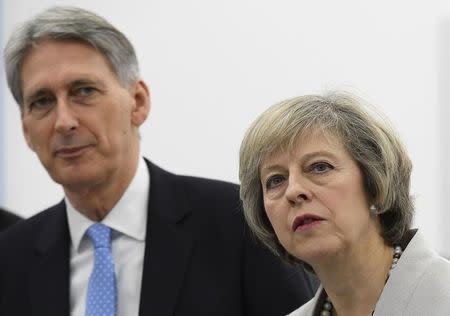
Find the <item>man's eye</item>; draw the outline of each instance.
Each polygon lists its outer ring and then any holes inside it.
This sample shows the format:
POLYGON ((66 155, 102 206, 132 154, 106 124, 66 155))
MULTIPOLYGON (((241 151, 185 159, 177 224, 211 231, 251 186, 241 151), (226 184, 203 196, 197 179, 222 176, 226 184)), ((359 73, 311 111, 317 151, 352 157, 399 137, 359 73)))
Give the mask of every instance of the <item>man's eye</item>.
POLYGON ((266 189, 268 189, 268 190, 276 187, 282 184, 284 180, 284 177, 281 175, 273 175, 268 178, 265 183, 266 189))
POLYGON ((41 110, 48 108, 48 106, 50 106, 53 100, 51 97, 42 97, 32 101, 29 105, 29 109, 32 111, 36 111, 41 110))
POLYGON ((81 87, 77 89, 76 90, 75 94, 78 96, 89 96, 93 94, 96 90, 95 88, 87 86, 88 87, 81 87))
POLYGON ((330 164, 326 162, 318 162, 312 164, 309 169, 310 172, 320 174, 328 172, 330 170, 334 169, 334 167, 330 164))

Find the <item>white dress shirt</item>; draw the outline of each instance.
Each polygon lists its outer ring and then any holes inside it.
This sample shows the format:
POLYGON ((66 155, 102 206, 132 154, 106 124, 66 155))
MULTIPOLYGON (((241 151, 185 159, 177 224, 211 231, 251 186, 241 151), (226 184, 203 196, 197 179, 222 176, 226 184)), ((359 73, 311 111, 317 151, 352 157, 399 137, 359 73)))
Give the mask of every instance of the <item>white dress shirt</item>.
MULTIPOLYGON (((128 188, 118 202, 101 222, 112 229, 112 251, 116 273, 118 302, 117 309, 117 316, 138 316, 139 308, 144 259, 147 217, 147 209, 150 183, 149 172, 143 159, 139 159, 137 171, 128 188)), ((76 210, 66 197, 67 214, 71 240, 70 265, 70 316, 84 316, 85 310, 87 289, 90 275, 92 271, 94 262, 94 248, 90 240, 85 234, 86 230, 94 223, 76 210)))

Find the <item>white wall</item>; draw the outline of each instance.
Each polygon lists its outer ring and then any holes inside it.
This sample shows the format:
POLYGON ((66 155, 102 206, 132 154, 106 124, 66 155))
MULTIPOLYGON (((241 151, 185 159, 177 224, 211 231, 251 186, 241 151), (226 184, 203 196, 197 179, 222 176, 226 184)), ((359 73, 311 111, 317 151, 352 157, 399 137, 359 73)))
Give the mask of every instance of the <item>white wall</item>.
MULTIPOLYGON (((158 164, 174 172, 237 181, 239 145, 245 130, 256 116, 271 104, 288 97, 336 88, 344 88, 356 90, 375 104, 394 122, 406 144, 414 164, 412 189, 417 205, 416 226, 420 227, 443 254, 450 255, 450 234, 445 231, 450 219, 446 207, 447 197, 450 193, 450 167, 449 131, 450 113, 447 109, 450 95, 446 88, 450 83, 450 9, 449 1, 381 0, 377 1, 343 0, 338 1, 234 0, 220 1, 216 0, 90 1, 46 1, 4 0, 3 38, 7 38, 14 26, 42 9, 55 4, 70 4, 93 10, 107 18, 130 38, 137 50, 143 76, 150 85, 152 94, 152 112, 142 131, 143 153, 158 164)), ((4 206, 28 217, 62 198, 62 191, 49 178, 34 155, 26 147, 21 131, 18 108, 8 94, 2 97, 5 146, 6 180, 4 206)))

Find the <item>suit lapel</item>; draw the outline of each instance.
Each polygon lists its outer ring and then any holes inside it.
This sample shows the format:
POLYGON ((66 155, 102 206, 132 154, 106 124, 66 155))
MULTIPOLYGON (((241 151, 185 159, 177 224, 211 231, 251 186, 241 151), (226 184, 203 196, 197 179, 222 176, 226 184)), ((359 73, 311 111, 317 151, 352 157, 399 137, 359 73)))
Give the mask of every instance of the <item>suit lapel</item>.
POLYGON ((60 202, 49 214, 49 217, 40 233, 35 245, 35 256, 36 260, 32 266, 32 270, 30 280, 30 293, 33 315, 69 315, 69 258, 70 240, 64 202, 60 202))
POLYGON ((403 253, 396 267, 391 273, 376 305, 374 315, 411 315, 405 312, 411 302, 411 298, 427 268, 436 255, 431 249, 427 247, 426 242, 417 230, 418 229, 414 229, 407 232, 414 235, 407 245, 402 245, 404 248, 403 253))
POLYGON ((151 315, 166 316, 174 314, 175 307, 178 293, 181 287, 183 278, 192 248, 192 227, 189 214, 189 210, 184 190, 176 180, 176 176, 164 171, 147 161, 150 172, 150 187, 145 255, 140 304, 140 316, 151 315))

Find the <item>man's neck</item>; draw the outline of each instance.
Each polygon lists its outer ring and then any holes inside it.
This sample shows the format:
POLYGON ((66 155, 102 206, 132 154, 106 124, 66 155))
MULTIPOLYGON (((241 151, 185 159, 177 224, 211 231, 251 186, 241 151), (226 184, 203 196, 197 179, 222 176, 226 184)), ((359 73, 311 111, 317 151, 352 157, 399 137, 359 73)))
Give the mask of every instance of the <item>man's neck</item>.
POLYGON ((69 188, 65 187, 64 190, 66 196, 77 211, 78 211, 88 218, 97 222, 103 220, 106 216, 113 208, 121 198, 127 189, 135 174, 137 169, 139 156, 137 155, 134 160, 132 166, 129 165, 124 168, 118 169, 116 173, 108 180, 98 184, 74 188, 69 188))

